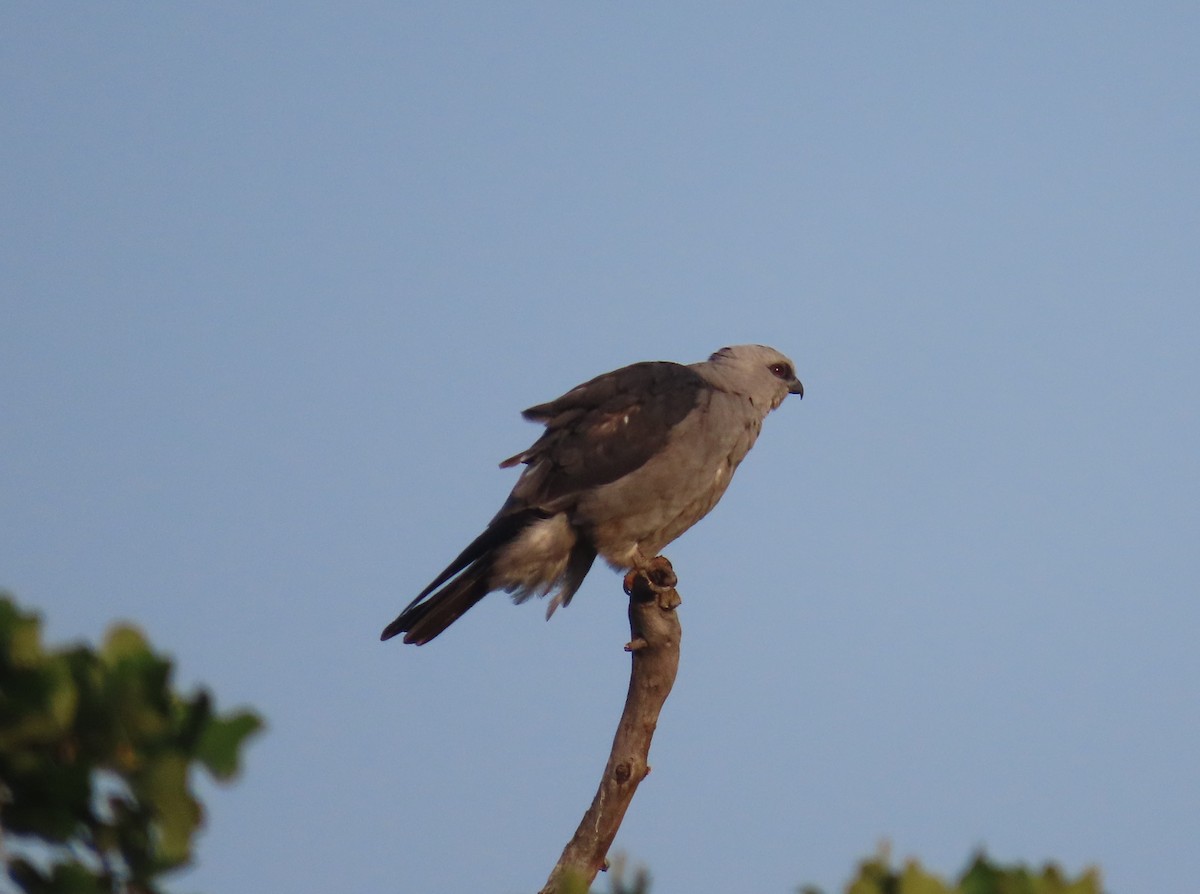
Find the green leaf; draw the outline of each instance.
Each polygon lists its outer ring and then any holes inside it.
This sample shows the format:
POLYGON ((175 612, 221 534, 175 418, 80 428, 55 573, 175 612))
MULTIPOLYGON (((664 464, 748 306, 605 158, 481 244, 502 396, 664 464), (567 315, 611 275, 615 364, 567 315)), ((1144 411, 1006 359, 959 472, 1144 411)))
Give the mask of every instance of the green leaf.
POLYGON ((3 826, 6 831, 39 836, 51 842, 64 842, 70 839, 90 817, 91 787, 88 766, 76 763, 63 763, 45 750, 23 749, 17 753, 2 755, 8 802, 4 805, 3 826))
POLYGON ((904 894, 951 894, 950 889, 945 882, 933 875, 926 872, 916 860, 909 860, 899 878, 899 893, 904 894))
POLYGON ((110 665, 115 665, 127 659, 148 656, 153 654, 143 633, 134 626, 126 624, 120 624, 112 626, 106 636, 101 654, 106 663, 110 665))
POLYGON ((14 667, 36 667, 42 660, 44 655, 41 643, 41 618, 35 613, 23 613, 8 597, 0 597, 0 642, 5 653, 6 664, 10 662, 14 667))
POLYGON ((211 718, 205 728, 197 745, 195 756, 206 766, 213 777, 219 780, 227 780, 236 775, 239 770, 240 749, 245 739, 263 729, 264 723, 258 715, 249 711, 242 711, 234 714, 211 718))
POLYGON ((56 660, 48 664, 46 676, 49 687, 47 703, 47 713, 55 731, 60 734, 70 729, 74 720, 79 700, 79 692, 68 666, 64 661, 56 660))
MULTIPOLYGON (((87 867, 79 862, 72 861, 55 867, 51 890, 52 894, 111 894, 116 888, 111 881, 102 874, 98 876, 87 867)), ((145 894, 153 894, 148 890, 145 894)))
POLYGON ((116 625, 108 632, 101 656, 107 670, 101 688, 100 714, 108 718, 114 739, 112 747, 125 750, 124 757, 129 758, 128 749, 152 753, 170 745, 170 737, 174 722, 174 695, 171 690, 172 665, 169 659, 155 654, 140 631, 130 625, 116 625))
POLYGON ((182 754, 170 753, 156 758, 133 784, 133 791, 138 800, 150 811, 158 833, 158 852, 165 865, 180 865, 190 858, 191 837, 201 823, 202 815, 199 803, 191 794, 187 785, 188 760, 182 754))

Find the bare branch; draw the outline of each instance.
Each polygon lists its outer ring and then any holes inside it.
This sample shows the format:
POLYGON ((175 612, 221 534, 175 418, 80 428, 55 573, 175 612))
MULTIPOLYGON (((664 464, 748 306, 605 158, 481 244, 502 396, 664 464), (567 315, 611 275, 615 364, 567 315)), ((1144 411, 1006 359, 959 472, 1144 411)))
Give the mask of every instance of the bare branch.
POLYGON ((598 872, 606 867, 606 856, 638 785, 649 772, 648 753, 661 709, 671 690, 678 668, 681 627, 675 610, 682 601, 675 589, 676 579, 669 562, 661 556, 654 559, 646 573, 631 573, 626 578, 626 592, 630 595, 629 612, 631 639, 625 649, 631 653, 632 667, 627 698, 600 785, 592 803, 539 894, 567 894, 574 891, 586 891, 598 872))

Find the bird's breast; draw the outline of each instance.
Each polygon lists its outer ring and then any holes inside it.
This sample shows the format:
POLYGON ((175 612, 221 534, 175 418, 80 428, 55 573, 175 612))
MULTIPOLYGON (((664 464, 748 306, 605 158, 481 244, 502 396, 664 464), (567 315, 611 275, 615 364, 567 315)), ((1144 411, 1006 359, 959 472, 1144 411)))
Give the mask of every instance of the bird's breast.
POLYGON ((572 523, 586 531, 600 555, 613 566, 627 568, 640 558, 649 559, 706 515, 725 492, 739 464, 755 441, 762 419, 744 400, 716 391, 673 430, 663 449, 631 473, 582 495, 573 512, 572 523))

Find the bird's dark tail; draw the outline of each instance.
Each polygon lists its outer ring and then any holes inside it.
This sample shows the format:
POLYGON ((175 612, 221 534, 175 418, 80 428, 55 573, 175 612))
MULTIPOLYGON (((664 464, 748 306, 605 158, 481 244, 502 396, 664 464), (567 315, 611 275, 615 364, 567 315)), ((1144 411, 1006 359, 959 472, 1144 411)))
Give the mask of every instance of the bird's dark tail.
POLYGON ((404 632, 404 643, 423 645, 439 635, 452 623, 490 592, 488 581, 489 563, 484 562, 475 564, 428 598, 410 605, 391 623, 383 631, 380 639, 385 640, 404 632))
POLYGON ((384 629, 380 640, 386 640, 405 632, 404 642, 421 645, 430 641, 492 590, 489 581, 496 551, 508 544, 529 524, 548 515, 537 508, 500 513, 477 538, 384 629))

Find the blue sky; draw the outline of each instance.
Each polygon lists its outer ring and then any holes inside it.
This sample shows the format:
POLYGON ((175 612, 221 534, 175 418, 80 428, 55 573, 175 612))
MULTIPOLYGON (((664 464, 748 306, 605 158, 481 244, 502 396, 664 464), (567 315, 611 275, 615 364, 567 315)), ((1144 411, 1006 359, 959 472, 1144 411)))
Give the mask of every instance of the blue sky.
POLYGON ((209 683, 224 705, 253 704, 271 721, 235 789, 208 792, 210 826, 179 891, 529 891, 539 887, 592 796, 626 691, 625 604, 617 576, 598 566, 570 607, 546 624, 541 608, 492 596, 427 648, 378 643, 378 631, 490 518, 515 478, 495 465, 537 436, 518 412, 600 372, 642 359, 698 360, 727 343, 766 342, 793 356, 807 395, 775 412, 719 508, 667 551, 682 578, 683 664, 651 752, 654 773, 638 793, 614 849, 653 872, 656 894, 840 885, 880 840, 949 874, 981 845, 999 859, 1101 865, 1111 891, 1190 892, 1200 795, 1198 683, 1200 271, 1200 12, 1194 4, 774 4, 72 5, 20 4, 0 11, 3 306, 0 316, 0 584, 45 613, 50 640, 96 639, 113 619, 132 618, 178 660, 181 684, 209 683))

